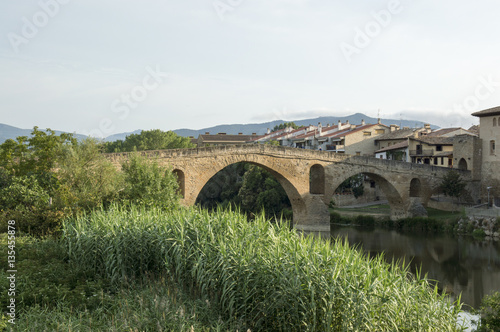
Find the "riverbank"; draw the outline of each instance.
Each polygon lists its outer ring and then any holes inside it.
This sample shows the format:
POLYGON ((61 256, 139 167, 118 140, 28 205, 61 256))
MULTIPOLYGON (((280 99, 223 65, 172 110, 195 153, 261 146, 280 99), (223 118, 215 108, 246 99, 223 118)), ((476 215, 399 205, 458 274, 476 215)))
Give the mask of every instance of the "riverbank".
POLYGON ((419 232, 437 234, 447 234, 457 236, 469 235, 480 239, 500 241, 500 219, 494 215, 495 211, 474 209, 470 211, 466 210, 460 212, 452 212, 430 208, 426 208, 428 215, 427 217, 404 218, 396 221, 390 220, 390 206, 387 204, 368 204, 330 209, 330 220, 333 225, 346 225, 370 227, 379 227, 385 229, 392 229, 403 232, 419 232), (468 211, 471 215, 465 215, 468 211))

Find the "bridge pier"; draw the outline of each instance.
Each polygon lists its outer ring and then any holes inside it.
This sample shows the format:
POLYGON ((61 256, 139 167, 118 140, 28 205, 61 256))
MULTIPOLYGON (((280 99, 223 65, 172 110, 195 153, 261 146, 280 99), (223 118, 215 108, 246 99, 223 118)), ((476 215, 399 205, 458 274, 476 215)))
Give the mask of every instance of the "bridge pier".
POLYGON ((298 231, 306 233, 321 233, 322 236, 330 236, 330 214, 326 205, 323 200, 325 195, 315 194, 308 194, 310 193, 302 195, 303 204, 299 207, 294 208, 293 213, 293 227, 298 231))

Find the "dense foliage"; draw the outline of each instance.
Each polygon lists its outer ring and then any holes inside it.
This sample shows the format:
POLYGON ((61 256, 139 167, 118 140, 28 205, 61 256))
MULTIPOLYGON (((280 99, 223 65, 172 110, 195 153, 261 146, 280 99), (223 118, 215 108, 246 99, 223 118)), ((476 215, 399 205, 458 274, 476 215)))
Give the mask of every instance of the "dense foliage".
POLYGON ((452 305, 424 280, 413 279, 408 271, 397 264, 387 265, 381 256, 370 260, 343 242, 319 241, 313 237, 303 238, 285 227, 275 227, 263 218, 257 218, 250 224, 243 215, 220 211, 214 214, 198 210, 178 210, 166 214, 156 209, 123 209, 117 206, 108 211, 99 211, 66 222, 64 239, 71 262, 118 285, 147 273, 158 274, 163 271, 180 287, 197 298, 207 299, 223 321, 230 322, 241 330, 276 331, 339 331, 344 330, 413 331, 424 330, 455 331, 459 306, 452 305))
POLYGON ((463 194, 466 184, 461 178, 460 174, 455 171, 451 171, 446 173, 442 180, 440 184, 440 188, 444 195, 449 196, 453 198, 459 198, 463 194))
POLYGON ((485 296, 482 301, 480 312, 482 314, 480 327, 479 331, 491 332, 496 331, 500 331, 500 292, 496 292, 485 296))
MULTIPOLYGON (((143 160, 136 156, 132 156, 130 161, 123 166, 124 172, 120 172, 102 153, 102 144, 94 139, 88 139, 78 142, 69 134, 56 135, 54 131, 48 129, 44 132, 35 127, 30 138, 18 137, 16 141, 8 140, 0 145, 0 218, 16 220, 18 231, 38 236, 59 233, 62 218, 104 206, 108 206, 113 202, 137 202, 169 208, 176 206, 178 199, 176 178, 168 170, 160 168, 156 163, 143 160)), ((7 228, 3 222, 0 226, 0 232, 7 228)))
POLYGON ((172 131, 165 132, 158 129, 153 130, 144 130, 139 134, 132 134, 126 137, 125 140, 119 140, 112 142, 108 142, 104 143, 105 152, 127 152, 147 150, 176 149, 191 148, 196 147, 191 142, 190 138, 180 136, 172 131))
POLYGON ((338 193, 352 193, 356 199, 364 194, 364 175, 362 174, 357 174, 347 179, 339 185, 335 192, 338 193))
POLYGON ((248 215, 252 215, 263 210, 268 217, 279 216, 285 211, 291 208, 291 204, 285 191, 273 175, 261 167, 247 163, 239 163, 228 166, 219 172, 206 183, 196 202, 206 208, 214 209, 218 206, 237 206, 240 210, 248 215))
POLYGON ((284 122, 280 124, 275 126, 272 130, 272 132, 278 131, 279 130, 288 128, 297 129, 300 127, 293 122, 284 122))

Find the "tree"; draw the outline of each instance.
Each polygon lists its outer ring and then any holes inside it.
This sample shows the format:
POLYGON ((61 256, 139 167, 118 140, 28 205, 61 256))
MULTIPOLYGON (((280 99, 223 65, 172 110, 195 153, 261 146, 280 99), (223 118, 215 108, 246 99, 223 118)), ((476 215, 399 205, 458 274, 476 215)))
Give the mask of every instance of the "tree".
POLYGON ((139 134, 132 134, 126 137, 124 141, 120 140, 113 142, 108 142, 104 143, 105 151, 110 153, 115 152, 127 152, 149 150, 174 149, 179 149, 192 148, 195 146, 191 142, 190 138, 180 136, 172 131, 165 132, 158 129, 153 130, 143 131, 139 134))
POLYGON ((455 171, 449 171, 443 178, 440 184, 440 189, 444 195, 454 198, 459 198, 464 192, 466 184, 461 178, 459 173, 455 171))
POLYGON ((124 178, 125 184, 121 196, 129 202, 143 204, 149 206, 157 206, 166 209, 171 209, 177 207, 180 197, 178 193, 178 185, 176 175, 169 169, 160 167, 155 160, 151 161, 144 158, 136 154, 132 154, 128 162, 122 163, 122 170, 124 173, 124 178))
POLYGON ((293 122, 284 122, 280 124, 275 126, 272 130, 272 132, 290 127, 294 129, 298 129, 300 127, 293 122))
POLYGON ((63 153, 63 147, 76 145, 77 141, 72 134, 63 133, 57 136, 54 131, 46 128, 46 132, 40 131, 35 125, 30 138, 23 136, 16 137, 16 140, 9 139, 0 145, 0 166, 14 176, 34 176, 42 187, 52 195, 58 187, 58 183, 54 173, 54 169, 57 163, 61 158, 63 153))
POLYGON ((118 171, 102 154, 99 142, 96 139, 88 138, 74 146, 65 147, 63 155, 65 156, 60 160, 57 175, 61 184, 56 195, 56 203, 61 207, 69 207, 75 211, 82 210, 89 210, 103 205, 107 205, 118 197, 119 190, 123 187, 121 174, 118 171))

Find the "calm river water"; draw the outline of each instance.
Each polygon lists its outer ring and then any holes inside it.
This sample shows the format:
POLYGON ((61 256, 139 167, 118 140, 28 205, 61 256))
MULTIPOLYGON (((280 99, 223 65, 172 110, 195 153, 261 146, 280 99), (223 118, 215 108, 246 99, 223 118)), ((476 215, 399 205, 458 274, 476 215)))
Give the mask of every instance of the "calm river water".
POLYGON ((404 235, 394 231, 340 227, 333 229, 331 233, 334 238, 339 236, 348 238, 350 244, 360 246, 371 256, 385 252, 385 258, 390 262, 393 258, 410 262, 410 268, 412 272, 421 267, 422 275, 427 273, 429 279, 437 280, 440 288, 451 294, 453 298, 462 293, 461 299, 464 304, 478 308, 481 302, 482 297, 494 291, 500 291, 500 243, 492 241, 482 242, 474 241, 469 238, 457 238, 442 236, 436 237, 430 236, 404 235))

